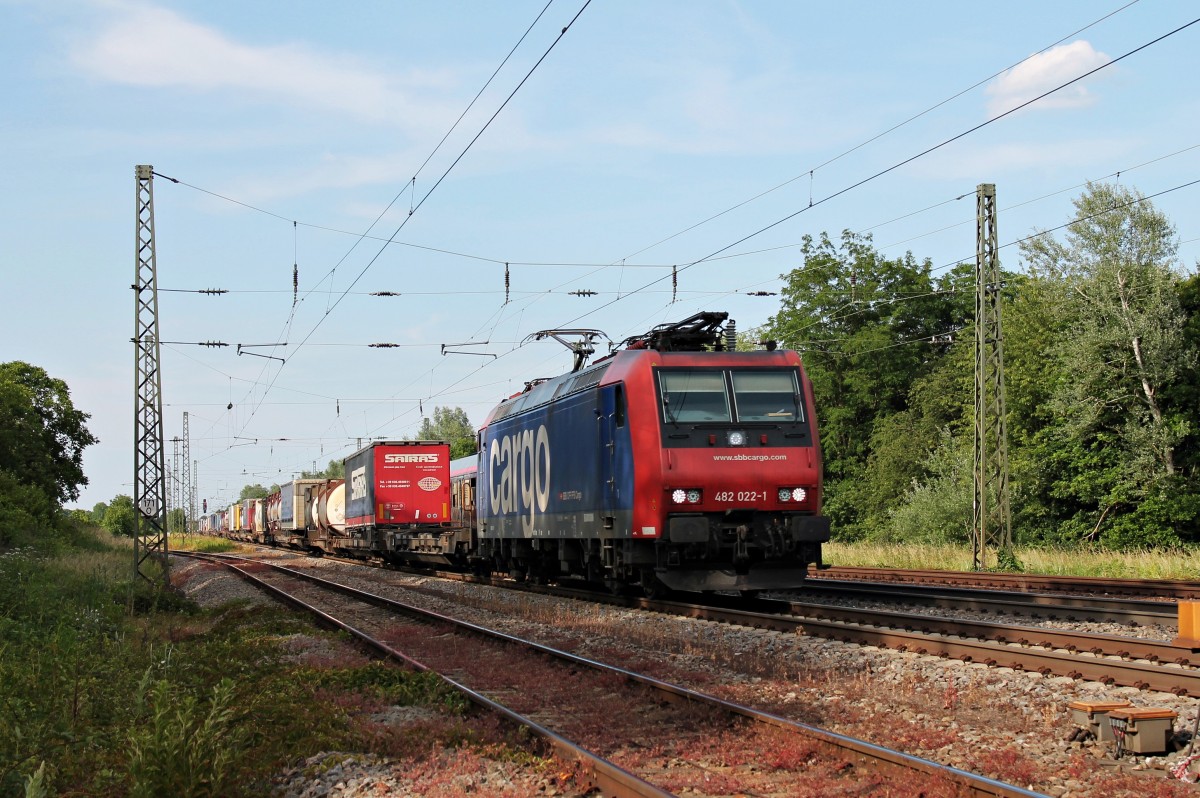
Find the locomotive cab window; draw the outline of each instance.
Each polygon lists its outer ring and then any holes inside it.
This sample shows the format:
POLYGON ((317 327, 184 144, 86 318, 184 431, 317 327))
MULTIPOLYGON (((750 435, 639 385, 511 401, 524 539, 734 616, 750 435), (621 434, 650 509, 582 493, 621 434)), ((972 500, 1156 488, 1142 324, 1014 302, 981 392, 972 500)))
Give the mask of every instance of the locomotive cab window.
POLYGON ((660 372, 660 397, 665 421, 676 423, 717 422, 731 422, 732 418, 724 375, 721 371, 678 370, 660 372))
POLYGON ((803 421, 803 412, 795 373, 791 371, 749 371, 731 371, 737 417, 739 421, 790 422, 803 421))

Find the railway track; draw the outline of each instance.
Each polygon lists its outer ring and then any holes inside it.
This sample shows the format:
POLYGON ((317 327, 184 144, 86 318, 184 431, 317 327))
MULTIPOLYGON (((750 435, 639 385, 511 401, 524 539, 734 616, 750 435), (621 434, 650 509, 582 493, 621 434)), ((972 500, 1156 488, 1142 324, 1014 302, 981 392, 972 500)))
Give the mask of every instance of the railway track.
POLYGON ((1035 796, 1032 792, 759 711, 638 674, 367 593, 285 567, 244 558, 204 555, 205 559, 233 568, 272 594, 321 618, 410 667, 433 670, 477 703, 530 729, 554 748, 562 759, 576 764, 582 778, 610 796, 723 795, 784 796, 819 788, 822 795, 892 794, 898 778, 918 793, 978 796, 1035 796), (603 717, 595 717, 597 705, 605 707, 603 717))
POLYGON ((810 571, 810 578, 815 585, 826 580, 918 584, 1037 593, 1059 593, 1094 596, 1114 596, 1136 598, 1154 598, 1162 600, 1200 600, 1200 583, 1185 581, 1012 574, 985 572, 969 572, 834 566, 827 569, 810 571))
POLYGON ((876 599, 893 603, 910 604, 999 616, 1014 615, 1040 620, 1108 622, 1131 626, 1175 626, 1177 622, 1177 609, 1174 603, 1156 600, 1002 591, 995 589, 964 588, 935 584, 922 585, 907 583, 820 579, 810 582, 807 587, 793 596, 797 602, 808 603, 814 597, 827 596, 837 599, 876 599))

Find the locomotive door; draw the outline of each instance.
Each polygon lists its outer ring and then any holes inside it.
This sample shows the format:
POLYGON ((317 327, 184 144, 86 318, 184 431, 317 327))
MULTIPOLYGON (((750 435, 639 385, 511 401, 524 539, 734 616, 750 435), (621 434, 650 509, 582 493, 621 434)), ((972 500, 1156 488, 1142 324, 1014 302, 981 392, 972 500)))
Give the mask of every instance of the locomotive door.
POLYGON ((622 384, 601 387, 599 393, 598 424, 598 453, 601 496, 600 503, 602 520, 605 529, 613 529, 620 502, 618 440, 618 429, 625 426, 625 410, 622 384))

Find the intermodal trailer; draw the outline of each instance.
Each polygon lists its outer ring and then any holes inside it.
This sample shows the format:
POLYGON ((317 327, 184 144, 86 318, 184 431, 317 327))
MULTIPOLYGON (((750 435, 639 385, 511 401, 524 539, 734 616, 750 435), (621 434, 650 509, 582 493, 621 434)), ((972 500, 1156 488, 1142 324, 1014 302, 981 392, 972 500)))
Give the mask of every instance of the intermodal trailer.
POLYGON ((349 548, 392 549, 394 532, 420 527, 449 525, 450 520, 451 488, 449 468, 450 448, 448 443, 436 441, 389 441, 373 443, 345 459, 347 494, 345 528, 350 540, 346 542, 349 548))
POLYGON ((317 489, 325 485, 326 480, 310 478, 294 480, 283 484, 280 491, 279 504, 278 531, 275 535, 275 542, 300 548, 304 548, 306 532, 315 522, 311 515, 310 508, 317 489))

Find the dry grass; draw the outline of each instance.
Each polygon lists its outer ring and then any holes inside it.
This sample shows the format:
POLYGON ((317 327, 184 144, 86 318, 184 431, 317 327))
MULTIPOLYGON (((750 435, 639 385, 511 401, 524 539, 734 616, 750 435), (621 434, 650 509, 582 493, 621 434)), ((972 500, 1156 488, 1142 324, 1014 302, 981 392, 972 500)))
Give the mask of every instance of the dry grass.
MULTIPOLYGON (((1025 573, 1050 575, 1189 580, 1200 574, 1200 549, 1150 550, 1120 552, 1086 548, 1025 548, 1016 549, 1016 558, 1022 565, 1025 573)), ((969 547, 860 543, 847 544, 834 541, 824 545, 824 560, 834 566, 856 566, 910 569, 971 570, 972 553, 969 547)))
POLYGON ((56 563, 60 569, 74 575, 91 577, 99 582, 114 583, 129 579, 132 573, 133 564, 131 551, 96 550, 72 550, 56 558, 56 563))

